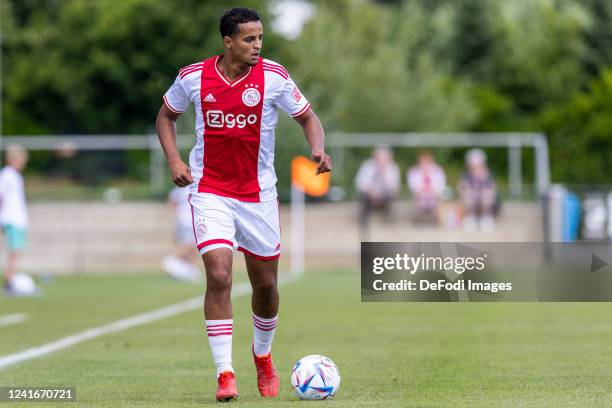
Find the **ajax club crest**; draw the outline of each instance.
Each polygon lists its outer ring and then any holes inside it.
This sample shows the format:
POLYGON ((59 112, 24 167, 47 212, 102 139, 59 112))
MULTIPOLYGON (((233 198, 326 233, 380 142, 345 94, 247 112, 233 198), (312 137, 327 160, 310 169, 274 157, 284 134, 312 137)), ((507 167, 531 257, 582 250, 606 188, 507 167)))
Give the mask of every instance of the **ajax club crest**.
POLYGON ((205 224, 204 223, 204 219, 199 219, 197 225, 196 231, 197 239, 199 240, 203 239, 207 231, 207 228, 205 224))
POLYGON ((250 85, 244 85, 247 87, 242 94, 242 100, 245 105, 249 107, 253 107, 257 105, 260 101, 261 97, 260 93, 258 90, 258 85, 248 84, 250 85))

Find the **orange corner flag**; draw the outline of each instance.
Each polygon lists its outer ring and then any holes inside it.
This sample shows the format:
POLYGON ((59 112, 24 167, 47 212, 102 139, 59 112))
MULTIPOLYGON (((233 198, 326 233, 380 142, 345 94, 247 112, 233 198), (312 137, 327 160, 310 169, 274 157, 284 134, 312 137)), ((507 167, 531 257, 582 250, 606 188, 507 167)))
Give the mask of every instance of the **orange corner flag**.
POLYGON ((292 184, 300 189, 306 194, 317 197, 325 195, 329 191, 330 181, 330 172, 318 174, 317 176, 316 172, 318 164, 303 156, 296 156, 291 163, 291 168, 292 184))

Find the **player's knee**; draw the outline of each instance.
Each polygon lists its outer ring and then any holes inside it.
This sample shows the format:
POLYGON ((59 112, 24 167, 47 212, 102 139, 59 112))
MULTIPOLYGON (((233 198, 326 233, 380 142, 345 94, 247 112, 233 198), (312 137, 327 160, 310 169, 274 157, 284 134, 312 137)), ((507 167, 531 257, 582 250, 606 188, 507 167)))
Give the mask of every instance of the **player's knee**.
POLYGON ((224 268, 212 268, 207 271, 207 286, 209 290, 218 291, 231 290, 232 281, 231 270, 224 268))
POLYGON ((253 291, 259 294, 266 295, 274 295, 277 291, 277 284, 275 279, 271 278, 269 279, 263 279, 258 281, 253 284, 253 291))

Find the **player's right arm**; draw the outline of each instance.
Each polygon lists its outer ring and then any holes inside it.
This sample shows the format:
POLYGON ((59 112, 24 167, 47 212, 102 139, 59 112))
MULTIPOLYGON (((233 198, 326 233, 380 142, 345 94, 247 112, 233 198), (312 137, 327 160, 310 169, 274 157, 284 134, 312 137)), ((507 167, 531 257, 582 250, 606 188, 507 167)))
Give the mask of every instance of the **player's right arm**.
POLYGON ((184 162, 180 156, 176 140, 176 120, 181 114, 172 112, 164 103, 159 110, 156 122, 157 134, 163 149, 170 168, 172 173, 172 179, 175 184, 180 187, 185 187, 193 182, 189 166, 184 162))
POLYGON ((190 185, 193 181, 189 166, 181 159, 176 140, 176 120, 188 106, 190 102, 189 98, 182 85, 180 74, 164 96, 164 102, 159 110, 156 122, 156 126, 158 137, 162 146, 172 174, 172 179, 175 184, 180 187, 184 187, 190 185))

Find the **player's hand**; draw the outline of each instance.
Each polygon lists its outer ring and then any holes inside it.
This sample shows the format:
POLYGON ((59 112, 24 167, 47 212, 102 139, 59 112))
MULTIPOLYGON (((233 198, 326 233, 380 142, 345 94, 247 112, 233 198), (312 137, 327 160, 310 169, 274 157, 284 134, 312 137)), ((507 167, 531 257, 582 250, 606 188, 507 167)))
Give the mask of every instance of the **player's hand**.
POLYGON ((314 151, 313 149, 311 156, 312 160, 318 163, 318 165, 316 173, 317 175, 323 173, 332 171, 332 161, 331 157, 322 151, 314 151))
POLYGON ((191 184, 193 180, 189 166, 181 160, 177 160, 176 162, 171 162, 170 166, 172 174, 172 179, 175 185, 179 187, 185 187, 191 184))

